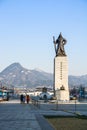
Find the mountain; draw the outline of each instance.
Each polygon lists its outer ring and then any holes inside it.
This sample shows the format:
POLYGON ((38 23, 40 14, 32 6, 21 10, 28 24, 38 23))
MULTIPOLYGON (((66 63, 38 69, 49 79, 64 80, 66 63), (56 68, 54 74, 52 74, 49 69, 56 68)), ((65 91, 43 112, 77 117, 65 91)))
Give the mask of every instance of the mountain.
POLYGON ((41 85, 45 86, 49 86, 52 85, 52 76, 53 78, 52 74, 44 72, 44 71, 39 70, 35 69, 36 70, 30 70, 23 67, 18 63, 14 63, 12 64, 5 69, 0 73, 0 82, 1 80, 3 84, 8 85, 12 85, 18 87, 28 87, 33 88, 31 87, 43 86, 41 85))
MULTIPOLYGON (((31 88, 39 86, 53 86, 53 74, 45 72, 39 69, 30 70, 23 67, 18 63, 14 63, 12 64, 3 70, 0 74, 0 81, 1 81, 3 85, 8 86, 23 87, 27 87, 31 88)), ((79 76, 72 76, 70 75, 68 79, 69 79, 69 87, 77 86, 77 87, 81 85, 85 86, 86 88, 87 86, 87 75, 79 76)))
POLYGON ((74 76, 70 75, 68 79, 69 79, 69 85, 70 87, 77 86, 78 87, 82 85, 82 86, 87 87, 87 75, 78 76, 74 76))

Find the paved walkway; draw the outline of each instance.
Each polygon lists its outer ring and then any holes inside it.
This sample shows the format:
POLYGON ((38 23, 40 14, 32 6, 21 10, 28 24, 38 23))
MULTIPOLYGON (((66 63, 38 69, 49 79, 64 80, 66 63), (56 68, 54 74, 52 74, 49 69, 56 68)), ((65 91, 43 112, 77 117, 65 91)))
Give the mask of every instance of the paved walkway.
MULTIPOLYGON (((20 101, 19 100, 16 100, 12 101, 4 102, 0 103, 0 130, 54 130, 54 128, 45 120, 47 119, 44 119, 42 115, 55 115, 55 116, 57 115, 62 116, 60 115, 65 116, 63 115, 68 116, 73 116, 74 114, 62 111, 48 110, 35 107, 31 104, 20 104, 20 101)), ((44 104, 43 105, 44 107, 44 104)))
POLYGON ((18 104, 0 104, 0 130, 34 130, 38 129, 36 130, 41 130, 40 126, 37 121, 34 113, 32 111, 31 113, 32 107, 32 105, 18 104))

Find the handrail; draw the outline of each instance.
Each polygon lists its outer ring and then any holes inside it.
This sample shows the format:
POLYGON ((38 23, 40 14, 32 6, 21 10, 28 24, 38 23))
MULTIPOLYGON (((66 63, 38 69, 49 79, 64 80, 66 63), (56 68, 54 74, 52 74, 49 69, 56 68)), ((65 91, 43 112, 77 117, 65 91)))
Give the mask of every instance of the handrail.
POLYGON ((31 97, 32 103, 34 105, 39 108, 40 107, 39 102, 39 98, 37 97, 31 97))

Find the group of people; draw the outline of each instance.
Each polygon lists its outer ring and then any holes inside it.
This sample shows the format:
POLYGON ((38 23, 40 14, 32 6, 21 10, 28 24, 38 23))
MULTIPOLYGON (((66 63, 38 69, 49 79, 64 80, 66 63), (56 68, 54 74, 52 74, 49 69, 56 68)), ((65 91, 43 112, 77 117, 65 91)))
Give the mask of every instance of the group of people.
POLYGON ((21 103, 25 103, 26 102, 28 104, 30 100, 30 96, 28 95, 24 96, 26 95, 21 94, 20 97, 20 101, 21 103))

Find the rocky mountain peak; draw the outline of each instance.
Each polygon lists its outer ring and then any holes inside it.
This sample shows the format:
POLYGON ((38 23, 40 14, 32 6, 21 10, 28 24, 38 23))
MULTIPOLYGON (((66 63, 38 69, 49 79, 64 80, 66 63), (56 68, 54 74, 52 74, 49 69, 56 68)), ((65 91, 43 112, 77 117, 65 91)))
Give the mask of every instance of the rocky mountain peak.
POLYGON ((20 63, 16 63, 16 62, 12 64, 5 68, 1 73, 2 74, 6 74, 17 71, 24 69, 23 68, 20 63))
POLYGON ((22 86, 27 87, 32 87, 30 88, 42 85, 46 86, 48 85, 49 87, 52 83, 52 74, 44 72, 45 71, 31 70, 27 69, 21 66, 20 63, 14 63, 10 65, 6 68, 0 73, 0 79, 1 81, 7 83, 5 84, 10 84, 12 85, 22 87, 20 86, 24 87, 22 86))

